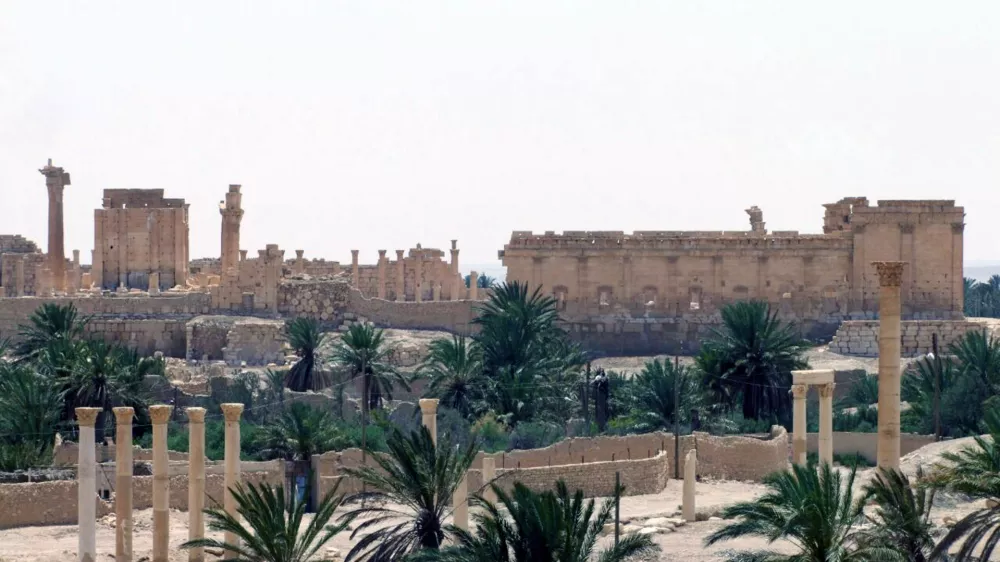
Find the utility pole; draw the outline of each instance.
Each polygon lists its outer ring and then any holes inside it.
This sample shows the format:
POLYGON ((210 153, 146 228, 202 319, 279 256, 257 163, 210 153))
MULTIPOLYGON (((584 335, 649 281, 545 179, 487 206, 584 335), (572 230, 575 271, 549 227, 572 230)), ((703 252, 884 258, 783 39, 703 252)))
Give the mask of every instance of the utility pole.
POLYGON ((941 372, 943 364, 939 355, 938 342, 938 334, 934 333, 932 336, 933 371, 934 375, 934 409, 935 431, 935 441, 941 441, 941 436, 940 399, 941 372))

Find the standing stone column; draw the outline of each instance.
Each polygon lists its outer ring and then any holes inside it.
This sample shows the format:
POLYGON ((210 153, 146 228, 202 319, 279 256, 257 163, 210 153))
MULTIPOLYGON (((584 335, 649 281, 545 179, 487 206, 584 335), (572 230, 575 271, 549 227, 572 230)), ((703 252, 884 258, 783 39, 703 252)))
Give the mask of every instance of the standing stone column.
POLYGON ((21 256, 15 257, 15 275, 14 294, 11 296, 25 296, 25 272, 24 263, 25 259, 23 255, 21 256))
POLYGON ((451 281, 450 296, 451 300, 460 300, 462 287, 460 271, 459 270, 459 250, 457 247, 457 240, 451 240, 451 259, 449 271, 450 270, 452 282, 451 281))
POLYGON ((80 252, 77 248, 72 251, 73 259, 71 269, 71 274, 67 283, 67 291, 70 293, 75 293, 79 291, 80 287, 81 274, 80 261, 80 252))
POLYGON ((878 431, 877 464, 879 468, 894 469, 899 468, 900 450, 900 355, 901 341, 900 337, 901 283, 905 262, 874 262, 879 279, 879 318, 878 397, 878 431))
POLYGON ((452 503, 453 509, 453 524, 457 527, 464 530, 468 530, 468 472, 466 472, 453 493, 452 503))
MULTIPOLYGON (((422 265, 423 257, 422 253, 418 252, 414 259, 414 284, 415 302, 422 302, 423 298, 423 278, 422 265)), ((420 246, 418 243, 418 249, 420 246)))
POLYGON ((806 400, 809 386, 805 384, 795 384, 792 386, 793 404, 793 437, 792 439, 793 451, 792 463, 804 466, 806 465, 806 433, 807 429, 806 400))
POLYGON ((100 408, 75 408, 76 417, 79 425, 79 445, 77 474, 78 478, 78 561, 83 562, 96 562, 96 457, 95 424, 100 408))
POLYGON ((155 296, 160 294, 160 287, 159 272, 151 272, 148 277, 148 294, 151 296, 155 296))
POLYGON ((379 256, 378 261, 378 267, 377 271, 378 279, 377 298, 382 299, 386 299, 386 250, 382 249, 378 251, 379 256))
MULTIPOLYGON (((227 403, 221 405, 225 419, 224 469, 225 473, 224 483, 225 487, 224 500, 224 510, 233 517, 239 519, 236 502, 232 491, 239 483, 241 478, 240 467, 240 418, 244 408, 242 403, 227 403)), ((224 541, 235 546, 239 540, 234 533, 225 533, 224 541)), ((236 553, 228 550, 224 553, 226 558, 235 558, 236 553)))
POLYGON ((66 288, 65 267, 63 197, 64 187, 70 184, 70 175, 61 167, 54 167, 50 158, 46 166, 38 171, 45 177, 49 200, 48 215, 48 244, 47 253, 48 265, 52 278, 52 288, 58 292, 64 292, 66 288))
POLYGON ((242 249, 239 252, 240 258, 240 262, 244 262, 247 258, 248 250, 242 249))
MULTIPOLYGON (((189 421, 189 473, 188 480, 189 492, 188 503, 189 521, 188 540, 191 541, 204 538, 204 517, 203 513, 205 501, 205 429, 204 425, 205 415, 205 409, 197 407, 187 407, 186 411, 189 421)), ((189 550, 189 562, 204 562, 204 549, 200 547, 189 550)))
POLYGON ((686 454, 685 460, 684 471, 683 491, 682 514, 685 521, 692 522, 696 522, 696 514, 695 493, 697 469, 697 451, 693 449, 686 454))
POLYGON ((169 562, 169 460, 167 446, 168 424, 173 407, 168 405, 155 405, 148 407, 152 424, 153 464, 153 562, 169 562))
POLYGON ((832 406, 835 383, 829 383, 818 386, 819 396, 819 432, 818 439, 819 459, 820 463, 833 464, 833 444, 832 440, 833 426, 833 408, 832 406))
POLYGON ((116 419, 116 434, 115 438, 116 452, 115 508, 116 522, 115 526, 116 542, 115 558, 116 562, 131 562, 133 558, 132 540, 133 536, 133 491, 132 487, 133 469, 132 424, 134 409, 130 407, 115 407, 113 411, 116 419))
POLYGON ((241 186, 236 184, 230 184, 224 200, 220 205, 220 213, 222 217, 221 256, 221 269, 223 274, 231 268, 239 268, 240 225, 244 212, 241 206, 241 186))
POLYGON ((469 296, 469 300, 478 300, 478 280, 479 276, 476 271, 471 271, 470 273, 469 296))
POLYGON ((440 282, 438 282, 433 285, 432 290, 432 300, 436 302, 441 300, 441 294, 442 286, 440 282))
POLYGON ((294 271, 295 275, 300 275, 304 273, 305 269, 304 260, 304 250, 295 250, 296 256, 294 271))
POLYGON ((482 483, 484 487, 483 494, 482 493, 483 499, 491 503, 495 503, 497 499, 496 495, 490 486, 496 477, 495 457, 489 455, 485 455, 482 460, 482 483))
POLYGON ((352 258, 352 282, 354 286, 360 290, 359 279, 359 250, 351 250, 352 258))
POLYGON ((396 250, 397 262, 396 296, 396 302, 402 302, 406 301, 405 286, 404 257, 404 250, 396 250))
POLYGON ((420 399, 419 404, 422 414, 422 418, 423 426, 427 428, 435 444, 437 444, 437 422, 436 413, 439 401, 438 399, 420 399))

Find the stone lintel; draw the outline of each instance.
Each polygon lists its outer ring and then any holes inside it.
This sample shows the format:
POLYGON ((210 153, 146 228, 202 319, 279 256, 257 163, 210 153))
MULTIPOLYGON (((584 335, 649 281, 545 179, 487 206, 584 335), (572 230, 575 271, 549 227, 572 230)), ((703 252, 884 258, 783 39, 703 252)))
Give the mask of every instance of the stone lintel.
POLYGON ((814 385, 822 385, 834 383, 834 370, 800 370, 798 371, 792 371, 792 376, 793 384, 814 385))

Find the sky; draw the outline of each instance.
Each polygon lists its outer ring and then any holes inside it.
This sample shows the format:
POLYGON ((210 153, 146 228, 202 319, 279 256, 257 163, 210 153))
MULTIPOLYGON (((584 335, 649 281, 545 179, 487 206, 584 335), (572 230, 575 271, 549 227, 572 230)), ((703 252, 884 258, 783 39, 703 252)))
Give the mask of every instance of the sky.
POLYGON ((746 208, 758 204, 769 229, 821 232, 824 203, 852 195, 878 199, 954 199, 966 208, 965 257, 968 263, 1000 259, 995 224, 1000 201, 1000 6, 996 1, 666 1, 345 1, 75 2, 2 0, 0 9, 0 233, 22 233, 46 248, 47 196, 39 169, 49 157, 73 175, 65 193, 66 249, 79 249, 86 264, 93 246, 93 212, 107 188, 159 188, 190 203, 191 258, 220 255, 219 203, 230 183, 243 184, 242 247, 254 252, 268 244, 349 263, 351 249, 360 249, 362 263, 376 263, 378 249, 447 247, 458 238, 462 264, 497 264, 497 254, 514 230, 747 230, 746 208))

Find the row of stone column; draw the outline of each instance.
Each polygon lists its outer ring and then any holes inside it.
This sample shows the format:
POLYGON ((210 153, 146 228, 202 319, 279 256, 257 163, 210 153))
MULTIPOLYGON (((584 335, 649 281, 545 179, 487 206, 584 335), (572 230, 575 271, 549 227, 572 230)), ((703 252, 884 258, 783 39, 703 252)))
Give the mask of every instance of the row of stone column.
MULTIPOLYGON (((76 408, 79 430, 78 484, 79 558, 80 562, 96 562, 96 507, 98 499, 96 489, 95 424, 100 408, 76 408)), ((131 562, 133 558, 133 470, 132 425, 135 410, 130 407, 115 407, 114 411, 116 422, 116 459, 115 497, 116 531, 115 561, 131 562)), ((173 406, 155 405, 149 408, 153 433, 153 562, 167 562, 169 555, 169 457, 167 448, 168 424, 173 406)), ((205 408, 189 407, 186 411, 189 423, 188 495, 189 530, 188 540, 204 538, 205 476, 205 408)), ((225 419, 224 509, 234 517, 239 517, 231 490, 240 480, 240 419, 244 404, 231 403, 221 405, 225 419)), ((189 550, 189 561, 204 561, 203 548, 189 550)), ((227 533, 225 539, 227 543, 236 544, 237 536, 227 533)), ((226 557, 233 557, 236 553, 227 552, 226 557)))

